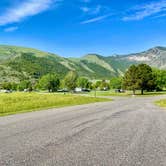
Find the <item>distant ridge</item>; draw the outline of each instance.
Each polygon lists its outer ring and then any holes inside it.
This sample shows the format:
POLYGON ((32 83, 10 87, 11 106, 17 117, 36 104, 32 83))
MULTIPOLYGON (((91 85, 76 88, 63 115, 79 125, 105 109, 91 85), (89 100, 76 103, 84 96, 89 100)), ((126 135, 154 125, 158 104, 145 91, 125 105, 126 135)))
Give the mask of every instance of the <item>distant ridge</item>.
POLYGON ((127 55, 117 55, 106 57, 94 53, 86 55, 80 58, 65 58, 61 56, 52 53, 41 51, 36 49, 16 46, 0 45, 0 82, 7 81, 14 81, 18 82, 22 79, 36 79, 47 73, 55 73, 62 77, 71 70, 76 70, 80 76, 86 77, 90 79, 109 79, 116 76, 122 76, 131 64, 145 63, 157 68, 166 69, 166 47, 157 46, 146 51, 139 53, 135 53, 127 55))

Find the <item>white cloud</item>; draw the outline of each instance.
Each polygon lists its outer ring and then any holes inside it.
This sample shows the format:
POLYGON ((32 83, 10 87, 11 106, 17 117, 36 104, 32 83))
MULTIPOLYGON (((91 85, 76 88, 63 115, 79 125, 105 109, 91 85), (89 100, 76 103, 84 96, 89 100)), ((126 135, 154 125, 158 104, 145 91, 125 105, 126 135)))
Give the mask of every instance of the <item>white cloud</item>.
POLYGON ((84 12, 86 13, 90 11, 90 8, 86 7, 81 7, 80 9, 84 12))
POLYGON ((95 6, 97 7, 90 7, 92 8, 88 7, 81 7, 80 9, 85 13, 90 15, 94 15, 100 13, 102 9, 105 9, 101 7, 103 6, 99 5, 95 6))
POLYGON ((105 19, 109 17, 110 16, 112 15, 110 14, 108 15, 106 15, 97 17, 87 20, 81 22, 81 24, 85 24, 97 22, 105 19))
POLYGON ((59 2, 59 0, 25 0, 22 2, 17 6, 13 6, 7 9, 5 13, 0 15, 0 26, 18 22, 26 18, 27 17, 35 15, 40 13, 50 8, 53 3, 55 2, 59 2))
POLYGON ((19 28, 15 26, 13 27, 9 27, 4 29, 5 32, 12 32, 17 30, 19 28))
POLYGON ((135 13, 124 17, 123 18, 124 21, 141 20, 147 17, 157 14, 161 12, 165 12, 166 10, 166 0, 161 0, 157 2, 151 2, 151 3, 140 6, 137 7, 132 10, 132 12, 133 12, 135 13))

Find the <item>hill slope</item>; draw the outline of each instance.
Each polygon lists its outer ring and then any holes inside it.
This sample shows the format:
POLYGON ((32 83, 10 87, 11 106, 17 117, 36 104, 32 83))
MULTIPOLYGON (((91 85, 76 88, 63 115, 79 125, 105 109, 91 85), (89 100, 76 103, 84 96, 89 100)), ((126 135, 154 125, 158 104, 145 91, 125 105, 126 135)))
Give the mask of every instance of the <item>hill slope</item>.
POLYGON ((108 79, 116 76, 123 75, 124 73, 131 64, 146 63, 154 67, 162 69, 166 69, 166 47, 156 47, 144 52, 133 54, 120 56, 120 55, 105 57, 95 54, 88 54, 80 58, 66 58, 50 53, 30 48, 19 47, 13 46, 0 45, 0 82, 7 81, 12 81, 17 82, 23 79, 36 79, 48 73, 55 73, 62 77, 70 70, 76 70, 80 76, 87 77, 91 79, 108 79))
POLYGON ((150 66, 162 69, 166 69, 166 47, 156 47, 152 48, 146 51, 140 53, 132 54, 124 56, 121 56, 120 59, 129 61, 130 62, 143 63, 149 64, 150 66))

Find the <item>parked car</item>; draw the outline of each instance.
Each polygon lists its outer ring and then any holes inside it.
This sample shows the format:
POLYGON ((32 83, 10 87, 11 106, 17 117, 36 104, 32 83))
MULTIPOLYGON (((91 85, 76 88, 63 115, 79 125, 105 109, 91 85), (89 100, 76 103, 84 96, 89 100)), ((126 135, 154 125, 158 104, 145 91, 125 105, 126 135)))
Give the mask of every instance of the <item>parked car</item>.
POLYGON ((4 93, 12 93, 12 90, 5 90, 4 93))
POLYGON ((82 91, 83 92, 90 92, 90 89, 83 88, 82 91))
POLYGON ((74 92, 77 93, 86 92, 90 92, 90 90, 85 88, 75 88, 74 92))
POLYGON ((61 93, 59 92, 65 93, 70 92, 66 89, 62 89, 57 91, 58 92, 61 93))

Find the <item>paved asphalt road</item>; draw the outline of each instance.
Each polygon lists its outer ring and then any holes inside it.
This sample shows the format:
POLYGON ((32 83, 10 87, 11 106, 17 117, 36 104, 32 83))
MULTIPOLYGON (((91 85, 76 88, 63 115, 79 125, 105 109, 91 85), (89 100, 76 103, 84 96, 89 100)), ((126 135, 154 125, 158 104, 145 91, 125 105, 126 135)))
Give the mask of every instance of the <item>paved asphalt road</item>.
POLYGON ((159 96, 157 97, 145 97, 117 98, 112 102, 92 104, 71 107, 23 114, 4 117, 0 117, 0 166, 166 166, 166 110, 160 108, 151 103, 160 98, 166 98, 166 96, 159 96))

